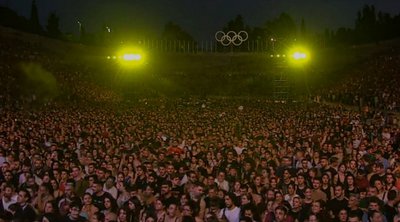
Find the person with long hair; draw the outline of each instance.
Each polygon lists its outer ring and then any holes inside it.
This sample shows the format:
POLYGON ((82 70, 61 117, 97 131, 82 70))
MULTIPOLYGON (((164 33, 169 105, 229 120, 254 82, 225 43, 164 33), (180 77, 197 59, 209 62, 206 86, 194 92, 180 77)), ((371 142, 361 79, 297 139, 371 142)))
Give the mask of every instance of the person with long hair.
POLYGON ((254 193, 261 194, 262 190, 263 192, 264 187, 263 180, 262 181, 262 176, 260 175, 256 175, 253 180, 254 187, 255 189, 253 191, 254 193))
POLYGON ((119 208, 117 214, 117 222, 132 222, 128 219, 130 219, 128 212, 130 212, 125 208, 119 208))
POLYGON ((230 192, 234 193, 237 197, 240 197, 242 195, 241 191, 241 187, 242 185, 240 181, 241 180, 235 180, 233 184, 233 186, 231 186, 231 188, 230 192))
POLYGON ((270 180, 269 189, 276 190, 277 188, 278 183, 278 179, 275 177, 270 177, 270 180))
POLYGON ((334 175, 333 180, 333 184, 335 185, 339 184, 344 185, 344 184, 346 180, 346 175, 347 169, 346 164, 342 163, 340 165, 339 163, 337 174, 334 175))
POLYGON ((43 184, 39 186, 39 189, 37 197, 33 203, 33 204, 40 213, 43 213, 44 211, 46 201, 47 202, 54 200, 54 198, 52 194, 53 193, 49 184, 43 184))
POLYGON ((133 163, 129 163, 126 165, 122 166, 122 172, 124 176, 124 182, 127 184, 132 184, 134 180, 135 176, 135 172, 134 170, 133 163))
POLYGON ((183 207, 191 202, 190 195, 186 193, 185 193, 181 195, 180 198, 180 205, 179 207, 181 212, 183 209, 183 207))
POLYGON ((250 184, 248 188, 248 192, 247 193, 251 195, 251 199, 252 199, 255 205, 256 205, 260 204, 262 200, 262 196, 260 194, 256 193, 255 192, 256 189, 254 184, 250 184))
POLYGON ((319 166, 320 160, 320 153, 318 151, 314 151, 312 156, 311 163, 313 167, 315 167, 319 166))
POLYGON ((167 206, 167 211, 163 222, 180 222, 181 220, 180 213, 178 207, 179 206, 175 203, 170 203, 168 207, 167 206))
POLYGON ((46 202, 44 206, 44 210, 43 213, 40 218, 42 219, 39 221, 43 221, 44 218, 51 222, 53 221, 55 222, 60 220, 61 216, 59 212, 57 204, 54 199, 50 201, 46 202))
POLYGON ((299 196, 296 193, 296 188, 294 183, 293 182, 289 184, 288 185, 287 187, 288 193, 284 195, 284 200, 288 202, 288 204, 289 202, 292 208, 292 202, 293 198, 299 196))
POLYGON ((121 184, 117 184, 116 187, 118 191, 118 196, 116 200, 117 202, 118 207, 122 207, 125 202, 130 198, 130 194, 126 187, 126 184, 124 183, 119 183, 121 184))
POLYGON ((156 221, 159 222, 163 222, 165 218, 166 214, 165 205, 161 199, 156 199, 154 203, 154 213, 156 217, 156 221))
POLYGON ((346 177, 346 179, 344 185, 345 191, 345 195, 348 199, 350 196, 350 194, 358 194, 359 192, 358 186, 357 188, 355 185, 355 178, 353 174, 349 173, 348 173, 346 177))
POLYGON ((387 203, 388 200, 387 195, 388 197, 387 193, 385 185, 384 185, 382 180, 380 179, 376 179, 374 183, 374 185, 377 189, 377 197, 383 201, 385 202, 383 203, 387 203))
POLYGON ((143 208, 140 201, 137 197, 134 196, 127 201, 124 208, 126 209, 128 217, 128 221, 131 222, 137 222, 139 221, 141 212, 143 208))
POLYGON ((267 200, 266 205, 265 211, 263 213, 263 217, 262 215, 263 220, 261 221, 265 222, 269 222, 273 221, 274 217, 274 201, 272 198, 271 200, 267 200))
POLYGON ((51 188, 52 186, 53 193, 52 193, 55 200, 60 200, 58 199, 62 198, 63 194, 64 194, 62 190, 60 189, 59 184, 56 179, 51 179, 50 182, 51 188))
POLYGON ((90 222, 91 221, 93 217, 99 210, 96 206, 95 207, 92 201, 92 195, 88 194, 90 193, 85 193, 83 196, 83 202, 82 211, 81 209, 82 214, 86 215, 86 216, 90 222))

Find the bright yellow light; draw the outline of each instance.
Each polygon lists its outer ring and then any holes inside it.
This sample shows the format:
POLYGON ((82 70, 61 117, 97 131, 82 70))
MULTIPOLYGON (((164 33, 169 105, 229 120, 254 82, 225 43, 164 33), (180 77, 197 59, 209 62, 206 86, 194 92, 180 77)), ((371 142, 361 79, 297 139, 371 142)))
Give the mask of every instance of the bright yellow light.
POLYGON ((310 54, 308 50, 303 47, 294 47, 289 51, 288 56, 293 63, 301 64, 310 60, 310 54))
POLYGON ((125 60, 128 61, 138 61, 142 59, 140 58, 142 58, 140 54, 125 54, 121 57, 125 60))
POLYGON ((125 47, 119 50, 116 54, 119 59, 118 61, 122 67, 129 68, 136 68, 144 64, 146 57, 142 50, 136 47, 132 47, 126 46, 125 47))
POLYGON ((307 57, 305 53, 301 52, 295 52, 293 55, 293 57, 295 60, 306 59, 306 57, 307 57))

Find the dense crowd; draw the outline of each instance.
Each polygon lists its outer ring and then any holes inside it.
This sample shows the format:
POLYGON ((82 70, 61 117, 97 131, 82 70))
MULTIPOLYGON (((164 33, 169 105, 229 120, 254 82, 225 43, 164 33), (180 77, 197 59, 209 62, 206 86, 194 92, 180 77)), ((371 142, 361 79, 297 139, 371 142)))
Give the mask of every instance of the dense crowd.
POLYGON ((35 111, 1 109, 0 160, 2 168, 0 175, 2 195, 0 203, 1 219, 12 218, 17 221, 54 221, 63 218, 67 221, 227 221, 233 222, 246 221, 357 221, 372 218, 383 218, 387 221, 398 221, 400 177, 399 154, 399 125, 395 119, 384 119, 380 113, 363 113, 313 104, 272 104, 262 100, 239 100, 232 99, 142 100, 136 103, 110 107, 78 107, 62 105, 49 106, 35 111))
POLYGON ((400 112, 400 103, 399 99, 400 92, 398 86, 400 82, 399 75, 400 57, 397 53, 398 49, 390 53, 379 55, 369 59, 356 67, 349 69, 346 78, 342 79, 338 86, 325 89, 322 95, 325 100, 333 102, 339 102, 350 105, 362 107, 367 106, 378 109, 400 112))
MULTIPOLYGON (((100 102, 119 101, 121 96, 116 92, 108 88, 103 84, 99 84, 99 76, 95 74, 98 69, 94 68, 82 61, 72 60, 65 55, 63 55, 56 51, 52 51, 44 46, 46 42, 33 40, 29 41, 19 38, 2 36, 0 44, 0 76, 2 80, 0 83, 2 90, 0 93, 1 101, 9 103, 31 103, 40 100, 45 100, 50 101, 55 99, 68 100, 80 100, 100 102), (49 84, 49 80, 54 78, 54 82, 49 84)), ((61 43, 57 43, 64 49, 68 48, 61 43)))
POLYGON ((396 109, 398 102, 397 76, 399 57, 391 55, 377 57, 367 63, 361 71, 340 88, 329 89, 321 95, 323 100, 356 105, 365 104, 377 109, 348 110, 340 106, 333 107, 318 103, 276 104, 267 99, 251 98, 202 98, 192 97, 184 99, 160 98, 134 99, 122 103, 119 95, 94 81, 93 69, 79 63, 72 63, 51 52, 44 51, 40 44, 8 39, 0 44, 0 83, 2 88, 0 110, 0 221, 75 221, 162 222, 248 222, 383 221, 400 221, 400 122, 396 115, 389 115, 381 110, 396 109), (18 65, 21 61, 39 64, 54 75, 64 96, 43 106, 27 107, 15 103, 31 103, 35 96, 22 93, 26 85, 20 84, 18 65))

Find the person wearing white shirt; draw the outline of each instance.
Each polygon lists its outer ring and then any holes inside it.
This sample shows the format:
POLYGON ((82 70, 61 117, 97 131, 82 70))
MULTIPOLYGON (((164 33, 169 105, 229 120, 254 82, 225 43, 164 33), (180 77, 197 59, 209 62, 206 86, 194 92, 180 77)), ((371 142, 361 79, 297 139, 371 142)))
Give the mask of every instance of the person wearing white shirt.
POLYGON ((222 209, 219 214, 218 216, 220 219, 224 219, 228 222, 239 222, 240 220, 240 208, 236 206, 235 205, 234 201, 235 197, 233 193, 229 193, 224 197, 226 208, 222 209))
POLYGON ((115 178, 112 176, 110 176, 110 178, 109 176, 104 184, 103 191, 107 192, 107 193, 111 194, 111 196, 115 199, 117 199, 118 193, 118 191, 116 187, 115 186, 115 178))
POLYGON ((220 173, 219 171, 217 178, 215 180, 215 184, 216 182, 219 188, 224 190, 228 192, 229 190, 229 185, 228 181, 225 180, 225 172, 221 171, 220 173))
POLYGON ((17 202, 17 196, 14 192, 14 187, 13 189, 12 185, 6 185, 3 190, 2 195, 0 209, 0 213, 2 213, 6 211, 9 211, 9 206, 17 202))

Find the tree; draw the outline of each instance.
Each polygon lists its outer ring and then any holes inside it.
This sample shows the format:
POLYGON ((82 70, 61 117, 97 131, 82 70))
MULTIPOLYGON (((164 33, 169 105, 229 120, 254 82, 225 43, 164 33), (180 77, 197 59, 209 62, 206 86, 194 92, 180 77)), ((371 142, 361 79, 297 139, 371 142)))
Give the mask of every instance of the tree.
POLYGON ((266 27, 267 31, 269 31, 271 35, 272 36, 276 38, 292 40, 296 38, 297 34, 297 30, 296 25, 294 21, 290 15, 286 13, 281 13, 279 17, 273 20, 269 21, 266 22, 266 27))
POLYGON ((354 31, 351 29, 346 28, 342 27, 341 27, 337 30, 335 38, 337 42, 337 43, 350 44, 354 42, 353 37, 354 39, 354 31))
POLYGON ((26 31, 30 31, 30 23, 25 17, 19 16, 18 15, 16 12, 11 9, 4 7, 0 7, 0 25, 6 26, 22 30, 26 31))
POLYGON ((36 2, 35 0, 32 0, 31 11, 30 19, 31 29, 32 32, 37 33, 39 34, 43 32, 43 30, 40 24, 38 16, 38 11, 37 7, 36 2))
POLYGON ((355 27, 355 29, 357 37, 357 42, 362 43, 374 41, 378 40, 377 39, 378 34, 377 25, 377 18, 375 8, 374 6, 365 5, 362 10, 358 11, 357 16, 355 27))
POLYGON ((250 30, 245 30, 245 26, 243 17, 239 14, 234 19, 230 20, 226 26, 222 29, 226 32, 229 31, 241 32, 239 31, 248 31, 250 30))
POLYGON ((50 14, 47 20, 47 27, 46 25, 47 32, 49 36, 55 38, 59 38, 61 34, 61 31, 59 29, 59 17, 54 13, 50 13, 50 14))
POLYGON ((193 37, 187 32, 184 30, 178 25, 172 22, 168 22, 165 26, 162 34, 162 38, 165 40, 179 40, 190 41, 194 41, 193 37))
POLYGON ((169 50, 178 51, 185 51, 190 49, 194 49, 196 46, 194 39, 189 33, 184 30, 178 25, 172 22, 168 22, 165 26, 162 35, 162 39, 166 41, 165 42, 164 46, 169 50))

